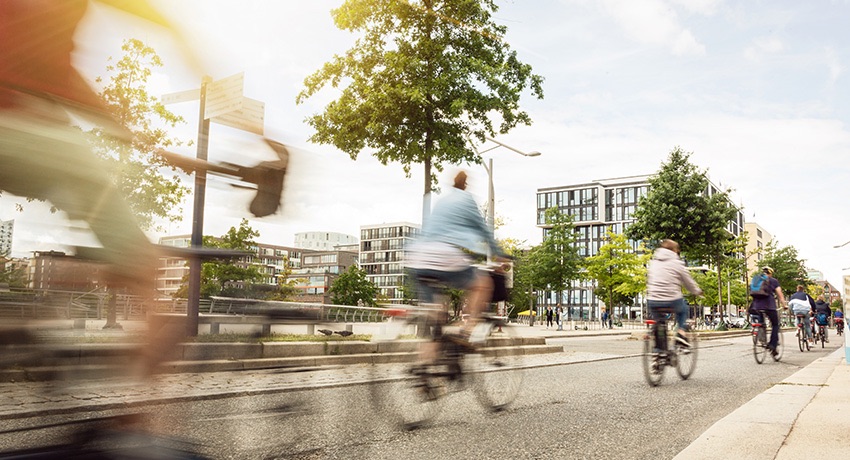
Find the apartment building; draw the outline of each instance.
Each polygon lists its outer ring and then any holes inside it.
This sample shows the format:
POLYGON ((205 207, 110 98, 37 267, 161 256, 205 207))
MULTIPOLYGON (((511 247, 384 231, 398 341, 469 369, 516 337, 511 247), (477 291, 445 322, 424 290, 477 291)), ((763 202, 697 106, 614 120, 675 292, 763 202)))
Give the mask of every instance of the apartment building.
POLYGON ((360 245, 360 266, 366 273, 368 279, 374 283, 379 289, 381 296, 391 303, 404 303, 403 288, 406 284, 407 278, 404 271, 405 247, 420 233, 420 225, 407 222, 398 222, 373 225, 367 225, 361 226, 360 245))
POLYGON ((772 241, 773 237, 769 232, 756 222, 746 222, 744 228, 747 233, 746 255, 747 259, 747 273, 752 274, 757 270, 760 262, 765 256, 764 252, 767 245, 772 241))
POLYGON ((358 264, 358 252, 356 247, 348 250, 307 251, 302 254, 301 261, 301 267, 292 271, 288 278, 295 281, 295 287, 300 291, 294 300, 304 302, 332 304, 330 289, 337 278, 351 266, 358 264))
MULTIPOLYGON (((547 209, 554 207, 573 217, 578 251, 582 257, 594 256, 605 243, 605 236, 608 230, 621 235, 634 221, 634 216, 639 199, 648 193, 650 175, 642 175, 598 180, 579 184, 541 188, 537 192, 537 218, 536 225, 541 228, 545 237, 549 227, 545 221, 545 213, 547 209)), ((562 293, 563 302, 571 318, 598 319, 600 311, 600 301, 593 295, 591 282, 575 282, 574 288, 562 293)), ((728 224, 727 229, 732 235, 738 236, 744 228, 744 216, 739 211, 735 218, 728 224)), ((558 292, 546 291, 538 294, 538 306, 554 305, 558 300, 558 292)), ((705 192, 711 195, 721 190, 711 182, 705 192)), ((629 315, 634 316, 640 311, 640 307, 632 307, 629 315)), ((639 242, 631 241, 633 248, 637 248, 639 242)))
POLYGON ((328 232, 312 231, 310 232, 301 232, 295 234, 294 243, 296 248, 324 251, 331 251, 337 249, 341 246, 356 246, 359 242, 356 236, 334 232, 328 232))

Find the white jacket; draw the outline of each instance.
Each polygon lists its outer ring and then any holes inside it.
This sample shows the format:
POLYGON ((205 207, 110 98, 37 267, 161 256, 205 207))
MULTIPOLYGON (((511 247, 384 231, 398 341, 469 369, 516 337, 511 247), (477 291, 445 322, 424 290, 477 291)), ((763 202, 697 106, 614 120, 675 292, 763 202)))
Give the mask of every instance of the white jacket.
POLYGON ((647 299, 661 301, 677 300, 683 297, 682 286, 686 287, 689 292, 696 295, 701 295, 702 291, 693 279, 687 270, 684 263, 675 252, 665 248, 657 248, 654 253, 648 267, 647 280, 647 299))

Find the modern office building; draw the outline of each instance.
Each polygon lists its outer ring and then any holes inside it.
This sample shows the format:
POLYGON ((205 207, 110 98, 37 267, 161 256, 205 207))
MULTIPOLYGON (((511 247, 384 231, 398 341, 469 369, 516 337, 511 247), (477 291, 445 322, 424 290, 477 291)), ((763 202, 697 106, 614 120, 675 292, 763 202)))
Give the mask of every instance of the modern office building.
POLYGON ((747 271, 748 275, 754 273, 758 268, 759 262, 765 258, 764 252, 766 247, 773 239, 772 235, 765 229, 756 222, 746 222, 744 228, 747 233, 746 255, 747 259, 747 271))
MULTIPOLYGON (((541 228, 545 237, 549 227, 545 221, 545 210, 554 207, 573 217, 577 245, 579 254, 584 257, 594 256, 605 243, 605 237, 608 230, 621 235, 634 221, 634 216, 639 199, 646 194, 649 188, 649 175, 597 180, 580 184, 541 188, 537 192, 537 226, 541 228)), ((591 282, 576 282, 573 289, 562 293, 563 304, 573 318, 598 319, 601 303, 593 294, 591 282)), ((543 307, 556 304, 558 300, 558 292, 545 291, 538 294, 538 305, 543 307)), ((727 228, 732 235, 738 236, 744 228, 744 216, 739 211, 737 215, 729 224, 727 228)), ((710 195, 721 190, 711 182, 705 192, 710 195)), ((628 314, 633 317, 640 311, 640 307, 633 307, 628 314)), ((634 249, 638 247, 638 242, 630 241, 634 249)))
POLYGON ((14 225, 14 220, 5 220, 7 221, 0 220, 0 257, 10 257, 12 250, 13 235, 14 225))
POLYGON ((337 249, 341 246, 349 246, 358 244, 358 240, 355 236, 334 232, 327 232, 314 231, 310 232, 301 232, 295 234, 295 242, 294 244, 296 248, 325 251, 331 251, 337 249))
POLYGON ((59 251, 35 251, 28 267, 28 288, 38 290, 89 291, 103 285, 99 279, 99 264, 92 262, 85 262, 59 251))
POLYGON ((403 288, 406 284, 406 277, 404 269, 405 251, 406 245, 412 241, 420 231, 420 225, 407 222, 393 223, 361 226, 360 249, 360 267, 366 271, 367 278, 376 284, 380 291, 381 297, 391 303, 404 303, 403 288))

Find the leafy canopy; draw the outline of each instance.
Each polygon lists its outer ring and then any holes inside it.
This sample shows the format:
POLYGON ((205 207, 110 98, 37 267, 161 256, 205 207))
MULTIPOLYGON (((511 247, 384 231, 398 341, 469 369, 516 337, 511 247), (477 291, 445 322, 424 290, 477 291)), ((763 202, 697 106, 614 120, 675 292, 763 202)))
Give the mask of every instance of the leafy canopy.
POLYGON ((360 34, 352 48, 342 55, 336 55, 319 70, 305 79, 305 89, 296 97, 299 104, 314 95, 327 85, 340 89, 338 98, 326 106, 324 111, 305 120, 316 130, 310 141, 334 145, 354 159, 367 147, 381 163, 400 162, 409 176, 412 163, 425 163, 426 194, 436 181, 430 169, 432 164, 439 172, 443 163, 480 162, 480 157, 469 142, 472 136, 483 142, 486 136, 493 136, 497 125, 499 133, 505 133, 518 124, 531 124, 530 116, 519 108, 520 93, 528 89, 538 98, 542 98, 542 78, 532 73, 531 67, 519 61, 504 39, 507 28, 493 22, 492 15, 498 10, 493 0, 348 0, 331 14, 338 28, 360 34))
POLYGON ((559 211, 559 208, 550 208, 545 211, 544 220, 548 228, 545 236, 541 244, 532 249, 530 256, 532 266, 531 271, 534 275, 534 285, 547 288, 558 293, 559 299, 563 292, 571 287, 573 280, 578 279, 582 268, 582 259, 575 244, 575 235, 572 217, 559 211))
POLYGON ((376 306, 376 300, 379 290, 377 286, 371 281, 367 277, 366 271, 357 267, 356 265, 351 265, 347 270, 339 275, 334 281, 331 287, 331 303, 338 305, 345 305, 354 306, 359 304, 372 307, 376 306))
POLYGON ((599 249, 597 254, 585 259, 585 268, 584 277, 594 282, 594 294, 608 304, 610 308, 617 305, 632 305, 637 294, 646 290, 646 266, 651 256, 641 245, 636 252, 625 235, 608 232, 606 236, 606 242, 599 249))

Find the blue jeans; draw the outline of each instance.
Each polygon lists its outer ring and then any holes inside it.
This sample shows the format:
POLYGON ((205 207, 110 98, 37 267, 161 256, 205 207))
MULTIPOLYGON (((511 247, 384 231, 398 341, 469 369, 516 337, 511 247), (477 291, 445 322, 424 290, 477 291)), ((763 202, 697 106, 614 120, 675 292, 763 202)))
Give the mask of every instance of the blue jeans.
POLYGON ((688 315, 688 308, 683 298, 668 301, 648 300, 647 303, 651 317, 657 320, 663 315, 669 313, 675 314, 677 325, 680 329, 685 329, 688 315))
POLYGON ((770 339, 767 346, 770 350, 775 350, 778 344, 779 332, 779 316, 777 310, 773 309, 774 310, 757 310, 758 315, 762 317, 759 322, 764 323, 763 318, 765 316, 769 319, 771 328, 771 332, 770 339))

